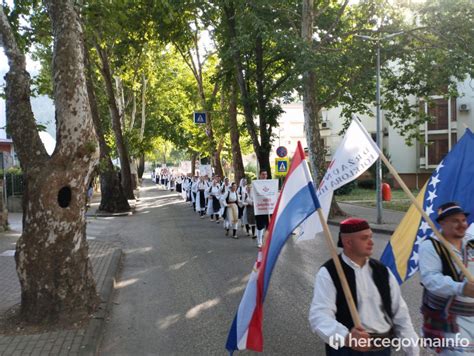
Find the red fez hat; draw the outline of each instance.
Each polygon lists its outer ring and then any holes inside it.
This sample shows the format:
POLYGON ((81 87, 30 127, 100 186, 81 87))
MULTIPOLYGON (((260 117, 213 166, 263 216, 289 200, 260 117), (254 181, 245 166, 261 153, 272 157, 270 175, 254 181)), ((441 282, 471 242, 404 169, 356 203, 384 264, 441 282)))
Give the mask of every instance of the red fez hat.
POLYGON ((341 234, 344 233, 353 233, 361 231, 368 229, 370 229, 370 227, 367 221, 363 219, 357 218, 349 218, 340 222, 340 226, 339 239, 337 246, 339 247, 343 247, 341 239, 341 234))

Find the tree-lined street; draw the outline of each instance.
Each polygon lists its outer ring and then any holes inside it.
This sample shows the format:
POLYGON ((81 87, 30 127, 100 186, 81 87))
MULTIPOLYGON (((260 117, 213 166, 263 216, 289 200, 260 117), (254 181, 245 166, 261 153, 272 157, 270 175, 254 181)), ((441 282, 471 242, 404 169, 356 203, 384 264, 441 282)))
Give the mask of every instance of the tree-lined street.
MULTIPOLYGON (((235 240, 225 236, 222 226, 199 218, 188 203, 183 202, 177 194, 164 190, 160 190, 145 180, 136 214, 128 218, 128 223, 120 228, 118 239, 124 253, 122 269, 117 281, 112 310, 106 324, 104 337, 100 349, 100 354, 109 355, 181 355, 185 354, 208 355, 226 355, 225 344, 231 323, 238 306, 257 252, 255 242, 240 231, 240 238, 235 240)), ((269 293, 265 302, 264 333, 265 338, 264 355, 318 355, 324 352, 324 343, 316 336, 311 333, 307 317, 313 291, 314 277, 318 267, 329 258, 325 239, 296 243, 290 240, 283 250, 273 274, 269 293)), ((419 309, 421 298, 419 285, 415 277, 403 286, 403 291, 417 328, 420 324, 419 309)), ((375 234, 375 256, 379 256, 388 241, 388 235, 375 234)), ((331 227, 333 237, 337 236, 338 227, 331 227)))

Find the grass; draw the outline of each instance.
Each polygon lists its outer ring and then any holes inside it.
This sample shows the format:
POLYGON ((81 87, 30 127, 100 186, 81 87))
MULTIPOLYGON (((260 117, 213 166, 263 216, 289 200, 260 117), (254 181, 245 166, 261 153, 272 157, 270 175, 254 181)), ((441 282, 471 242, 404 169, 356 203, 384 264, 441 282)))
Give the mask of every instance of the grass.
MULTIPOLYGON (((336 201, 341 202, 354 203, 363 206, 372 207, 376 207, 376 194, 375 189, 367 189, 355 188, 350 194, 346 195, 342 195, 336 196, 336 201)), ((383 208, 393 210, 406 212, 411 204, 411 202, 409 198, 403 190, 392 190, 392 200, 388 202, 384 201, 383 204, 383 208)), ((419 192, 418 190, 412 190, 412 194, 416 197, 419 192)))

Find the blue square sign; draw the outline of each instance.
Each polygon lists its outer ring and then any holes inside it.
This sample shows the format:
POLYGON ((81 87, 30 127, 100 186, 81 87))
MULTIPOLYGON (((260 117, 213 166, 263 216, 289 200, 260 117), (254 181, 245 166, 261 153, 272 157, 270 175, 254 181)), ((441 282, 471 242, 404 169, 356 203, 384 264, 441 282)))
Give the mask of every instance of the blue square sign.
POLYGON ((281 173, 286 173, 288 170, 288 162, 283 160, 277 163, 278 167, 278 172, 281 173))
POLYGON ((197 124, 206 124, 207 121, 206 112, 194 112, 194 123, 197 124))

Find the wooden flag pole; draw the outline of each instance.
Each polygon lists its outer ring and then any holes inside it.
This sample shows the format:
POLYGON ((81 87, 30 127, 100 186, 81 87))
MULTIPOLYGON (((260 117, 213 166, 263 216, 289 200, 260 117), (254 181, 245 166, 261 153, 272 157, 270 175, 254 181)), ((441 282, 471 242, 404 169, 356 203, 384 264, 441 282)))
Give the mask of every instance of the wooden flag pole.
POLYGON ((318 208, 317 210, 323 229, 324 233, 333 261, 335 265, 338 276, 341 283, 346 301, 348 305, 353 322, 355 327, 362 327, 359 315, 350 289, 348 284, 347 279, 343 271, 332 236, 323 213, 321 208, 318 208))
POLYGON ((387 167, 404 191, 409 197, 417 209, 428 224, 438 239, 446 248, 454 262, 456 263, 464 275, 470 282, 474 282, 474 278, 468 269, 464 265, 460 258, 452 251, 452 246, 442 235, 436 227, 430 217, 426 213, 408 188, 395 169, 391 164, 384 154, 380 150, 380 157, 387 167))

